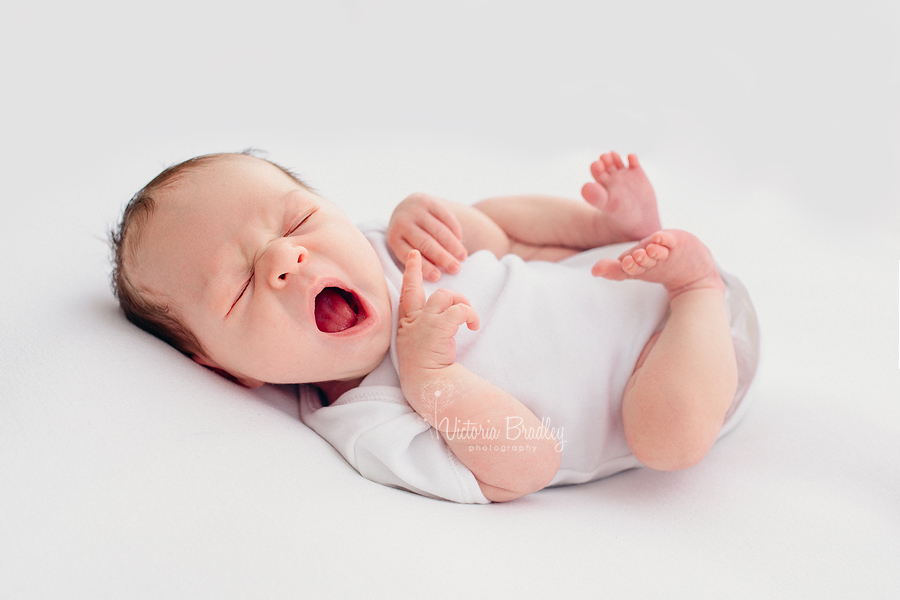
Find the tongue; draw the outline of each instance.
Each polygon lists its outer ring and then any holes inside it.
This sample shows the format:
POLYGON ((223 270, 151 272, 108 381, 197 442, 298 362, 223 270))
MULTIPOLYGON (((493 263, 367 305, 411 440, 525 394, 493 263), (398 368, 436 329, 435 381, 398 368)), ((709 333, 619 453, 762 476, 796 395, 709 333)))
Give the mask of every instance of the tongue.
POLYGON ((316 297, 315 308, 315 317, 318 328, 324 332, 339 332, 347 329, 356 324, 357 314, 350 305, 344 295, 336 288, 330 287, 325 289, 316 297))

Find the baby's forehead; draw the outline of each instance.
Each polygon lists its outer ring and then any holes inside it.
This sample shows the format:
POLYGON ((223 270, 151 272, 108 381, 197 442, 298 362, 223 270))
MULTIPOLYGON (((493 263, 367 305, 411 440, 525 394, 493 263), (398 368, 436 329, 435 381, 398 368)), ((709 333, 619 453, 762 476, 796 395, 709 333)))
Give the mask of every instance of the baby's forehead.
POLYGON ((232 186, 237 183, 264 180, 273 180, 283 176, 277 167, 262 159, 240 154, 222 154, 208 157, 204 160, 188 167, 160 187, 157 193, 161 198, 170 197, 181 200, 189 200, 191 196, 217 186, 232 186))
POLYGON ((279 194, 299 184, 278 167, 262 159, 239 154, 217 156, 212 160, 193 167, 166 184, 155 193, 156 212, 174 215, 181 219, 202 218, 225 211, 230 214, 238 204, 252 200, 257 203, 268 204, 276 201, 279 194))

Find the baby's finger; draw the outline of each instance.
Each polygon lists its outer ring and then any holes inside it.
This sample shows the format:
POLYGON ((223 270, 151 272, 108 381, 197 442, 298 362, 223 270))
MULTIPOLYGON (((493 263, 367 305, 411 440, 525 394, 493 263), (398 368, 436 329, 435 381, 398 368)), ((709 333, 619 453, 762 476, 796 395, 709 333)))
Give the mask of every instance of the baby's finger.
POLYGON ((405 237, 397 237, 392 241, 391 249, 397 259, 405 265, 410 251, 414 249, 405 237))
POLYGON ((455 304, 448 309, 445 313, 451 320, 459 325, 466 323, 468 328, 473 331, 479 329, 479 318, 477 313, 474 308, 466 304, 455 304))
MULTIPOLYGON (((426 218, 424 218, 420 226, 429 234, 446 250, 451 261, 450 265, 455 264, 459 261, 464 260, 467 256, 467 252, 461 241, 461 236, 457 236, 453 231, 446 223, 431 215, 426 218)), ((448 265, 442 265, 449 273, 448 265)))
POLYGON ((457 291, 441 288, 432 293, 427 302, 425 308, 426 311, 436 314, 448 314, 457 325, 464 323, 468 324, 469 329, 476 330, 479 326, 479 318, 477 313, 469 301, 464 295, 457 291))
MULTIPOLYGON (((428 261, 430 265, 440 268, 449 273, 454 274, 458 272, 460 267, 459 262, 431 235, 426 231, 422 229, 418 229, 416 233, 410 236, 412 245, 422 253, 424 260, 428 261)), ((432 281, 437 281, 441 273, 437 272, 434 277, 428 277, 432 281)))
POLYGON ((432 262, 423 256, 422 257, 422 273, 424 277, 433 282, 437 282, 440 278, 441 274, 441 270, 432 262))
POLYGON ((434 258, 435 249, 439 247, 437 243, 426 235, 421 229, 417 227, 414 233, 407 238, 403 238, 403 244, 407 249, 406 256, 409 250, 418 250, 422 261, 422 272, 424 277, 432 282, 436 282, 440 277, 440 270, 429 257, 434 258))
POLYGON ((462 227, 455 215, 448 209, 440 203, 436 203, 431 206, 431 213, 438 219, 448 228, 455 238, 461 239, 463 235, 462 227))
POLYGON ((411 312, 421 310, 425 305, 425 296, 422 284, 422 265, 420 253, 416 250, 411 250, 408 255, 403 276, 399 304, 399 314, 400 318, 404 318, 411 312))

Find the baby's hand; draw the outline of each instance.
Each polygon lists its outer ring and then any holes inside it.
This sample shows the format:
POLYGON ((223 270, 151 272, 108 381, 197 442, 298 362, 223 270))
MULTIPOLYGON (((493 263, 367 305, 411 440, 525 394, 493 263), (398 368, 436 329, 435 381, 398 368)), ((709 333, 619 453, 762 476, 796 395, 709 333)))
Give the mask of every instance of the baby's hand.
POLYGON ((422 257, 418 251, 412 250, 408 254, 403 280, 399 305, 399 325, 397 337, 397 348, 400 370, 409 373, 410 369, 434 370, 450 366, 455 362, 456 347, 454 338, 460 325, 466 323, 471 331, 479 328, 479 318, 467 299, 460 293, 444 289, 437 290, 426 300, 422 284, 422 257))
POLYGON ((441 277, 440 268, 453 275, 460 270, 460 261, 465 260, 467 253, 462 243, 462 228, 457 218, 433 196, 417 193, 408 197, 395 208, 388 226, 387 241, 389 249, 401 260, 408 255, 410 250, 416 249, 422 254, 423 276, 432 281, 437 281, 441 277))

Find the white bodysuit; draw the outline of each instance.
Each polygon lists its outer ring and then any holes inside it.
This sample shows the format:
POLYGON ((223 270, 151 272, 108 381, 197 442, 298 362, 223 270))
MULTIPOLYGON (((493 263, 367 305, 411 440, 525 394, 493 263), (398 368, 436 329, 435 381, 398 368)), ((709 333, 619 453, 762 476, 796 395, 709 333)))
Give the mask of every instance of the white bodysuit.
MULTIPOLYGON (((590 267, 602 257, 615 258, 634 244, 627 242, 586 251, 557 263, 524 260, 512 254, 499 259, 486 250, 469 255, 457 276, 443 274, 439 283, 424 282, 426 296, 441 287, 458 290, 467 297, 480 318, 480 329, 473 332, 462 326, 456 335, 457 363, 511 394, 529 408, 556 437, 563 462, 550 486, 588 482, 640 465, 625 441, 620 408, 624 390, 646 341, 662 326, 667 315, 667 295, 662 285, 633 280, 615 282, 591 276, 590 267)), ((326 407, 314 387, 300 385, 300 412, 302 421, 333 445, 356 470, 373 481, 428 496, 466 503, 488 503, 472 473, 458 460, 440 436, 409 406, 402 394, 397 368, 396 339, 402 268, 387 250, 385 229, 365 226, 362 230, 376 250, 387 278, 392 304, 393 333, 389 356, 357 386, 326 407)), ((736 413, 756 371, 759 345, 755 313, 742 284, 723 272, 739 370, 739 386, 721 435, 732 429, 741 415, 736 413)), ((513 422, 497 424, 498 428, 521 434, 514 442, 491 443, 490 439, 471 440, 475 451, 529 452, 529 435, 513 422)))

